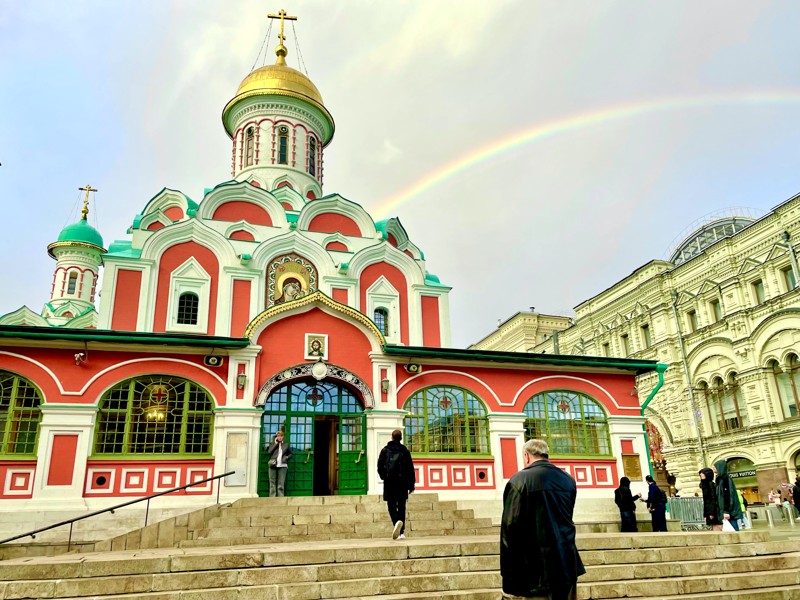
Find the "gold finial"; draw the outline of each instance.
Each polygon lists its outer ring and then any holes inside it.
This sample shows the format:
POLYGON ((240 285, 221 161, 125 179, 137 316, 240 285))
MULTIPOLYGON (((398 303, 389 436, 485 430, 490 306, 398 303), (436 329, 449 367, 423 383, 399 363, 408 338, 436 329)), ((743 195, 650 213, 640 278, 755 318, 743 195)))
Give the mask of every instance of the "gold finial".
POLYGON ((79 191, 85 191, 86 195, 85 194, 84 205, 81 212, 82 216, 81 219, 85 221, 87 218, 89 211, 88 207, 89 201, 89 193, 98 191, 97 189, 93 188, 88 184, 87 185, 79 189, 79 191))
POLYGON ((276 53, 277 57, 276 64, 281 65, 285 65, 285 58, 287 54, 287 49, 284 44, 285 39, 284 30, 284 20, 289 20, 293 21, 299 18, 296 16, 289 16, 283 8, 276 14, 268 14, 268 18, 276 19, 280 19, 279 45, 276 49, 276 53))

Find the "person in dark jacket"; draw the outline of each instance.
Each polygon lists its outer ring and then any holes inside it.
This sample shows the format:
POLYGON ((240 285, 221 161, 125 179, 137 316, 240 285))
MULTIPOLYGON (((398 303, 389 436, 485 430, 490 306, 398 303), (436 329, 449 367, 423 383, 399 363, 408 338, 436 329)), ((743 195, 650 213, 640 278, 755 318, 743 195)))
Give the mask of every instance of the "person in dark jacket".
POLYGON ((285 483, 288 470, 288 463, 292 455, 292 450, 290 446, 284 439, 285 435, 283 431, 276 432, 273 440, 267 448, 267 453, 270 457, 269 462, 269 493, 270 497, 280 497, 285 496, 285 483))
POLYGON ((548 460, 549 451, 546 441, 533 439, 523 445, 524 468, 513 476, 505 486, 500 538, 500 565, 504 598, 545 596, 553 600, 572 600, 576 598, 578 577, 586 572, 575 544, 576 529, 572 519, 577 491, 575 480, 548 460))
POLYGON ((393 525, 392 539, 404 539, 406 516, 406 504, 409 494, 415 490, 415 474, 412 457, 409 450, 401 442, 403 433, 398 429, 392 432, 392 438, 382 450, 379 456, 377 468, 379 476, 384 483, 383 499, 387 502, 388 509, 393 525))
POLYGON ((646 504, 648 509, 651 514, 652 528, 653 532, 667 532, 666 517, 666 496, 663 491, 659 488, 651 476, 647 475, 645 479, 648 484, 648 498, 643 500, 646 504))
POLYGON ((736 492, 735 484, 728 473, 727 464, 726 460, 720 460, 715 462, 712 468, 716 476, 716 484, 717 508, 723 520, 728 520, 735 530, 739 531, 738 522, 742 517, 742 510, 736 492))
POLYGON ((703 514, 707 524, 716 530, 720 530, 722 526, 718 509, 717 504, 716 488, 714 484, 714 473, 712 469, 705 467, 699 471, 700 479, 700 487, 702 492, 703 502, 703 514))
POLYGON ((621 532, 637 532, 636 507, 635 500, 641 498, 639 494, 633 496, 630 489, 630 479, 627 477, 621 477, 619 486, 615 491, 615 502, 619 508, 621 520, 621 532))

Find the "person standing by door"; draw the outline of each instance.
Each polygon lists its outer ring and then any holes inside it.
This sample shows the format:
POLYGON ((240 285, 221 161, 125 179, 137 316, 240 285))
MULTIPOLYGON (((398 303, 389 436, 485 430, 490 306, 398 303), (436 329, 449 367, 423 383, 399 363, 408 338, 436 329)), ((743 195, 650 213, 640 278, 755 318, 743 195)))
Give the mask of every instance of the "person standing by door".
POLYGON ((267 453, 269 457, 269 497, 280 497, 285 496, 285 484, 288 467, 288 462, 291 458, 292 454, 291 446, 284 439, 285 435, 283 431, 276 432, 272 441, 267 448, 267 453))
POLYGON ((666 517, 666 505, 667 501, 665 493, 659 488, 651 476, 647 475, 645 478, 648 485, 648 495, 647 499, 642 499, 646 504, 651 514, 652 528, 653 532, 667 532, 666 517))
POLYGON ((406 504, 409 494, 415 490, 415 472, 410 451, 401 443, 402 437, 402 431, 398 429, 392 432, 392 438, 382 450, 379 456, 377 466, 379 476, 384 483, 383 499, 387 502, 389 514, 393 524, 392 539, 405 539, 404 535, 406 516, 406 504))

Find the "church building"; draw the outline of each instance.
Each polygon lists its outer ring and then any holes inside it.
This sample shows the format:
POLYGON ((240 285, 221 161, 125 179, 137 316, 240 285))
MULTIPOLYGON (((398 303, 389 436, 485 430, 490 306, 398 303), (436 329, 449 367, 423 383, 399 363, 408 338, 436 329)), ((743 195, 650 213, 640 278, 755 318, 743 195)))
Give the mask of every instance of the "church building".
POLYGON ((426 257, 397 218, 376 221, 357 203, 323 189, 325 154, 334 136, 334 119, 308 76, 287 65, 283 10, 275 63, 250 72, 222 110, 222 124, 231 140, 231 179, 206 190, 199 200, 165 187, 144 203, 123 240, 108 243, 87 221, 91 186, 87 186, 82 220, 65 228, 46 250, 56 260, 49 299, 40 314, 24 307, 0 317, 0 512, 60 509, 91 510, 224 474, 232 474, 183 491, 175 502, 188 509, 268 493, 268 461, 263 447, 282 429, 293 449, 287 480, 287 495, 380 494, 375 461, 394 429, 401 429, 415 460, 417 490, 439 492, 442 498, 498 500, 506 482, 521 466, 521 446, 530 436, 548 439, 554 461, 577 480, 580 499, 609 498, 623 474, 640 481, 649 470, 647 443, 635 376, 651 373, 663 381, 663 366, 652 360, 455 349, 450 347, 449 287, 426 269, 426 257), (97 288, 102 268, 102 295, 97 288))

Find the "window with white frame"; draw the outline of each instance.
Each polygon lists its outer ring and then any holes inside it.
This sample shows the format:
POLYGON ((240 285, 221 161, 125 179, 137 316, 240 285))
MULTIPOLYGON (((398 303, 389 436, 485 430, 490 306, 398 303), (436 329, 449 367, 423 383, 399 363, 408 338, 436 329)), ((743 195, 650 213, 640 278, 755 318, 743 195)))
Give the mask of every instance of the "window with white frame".
MULTIPOLYGON (((398 326, 400 321, 399 300, 399 292, 390 284, 386 278, 381 277, 367 289, 367 306, 364 312, 369 315, 377 316, 376 313, 380 310, 384 325, 382 332, 388 343, 400 343, 400 331, 398 326)), ((376 325, 380 327, 376 320, 376 325)))
POLYGON ((208 313, 210 301, 211 278, 196 259, 190 258, 171 273, 167 329, 170 331, 192 333, 206 333, 208 324, 208 313))

